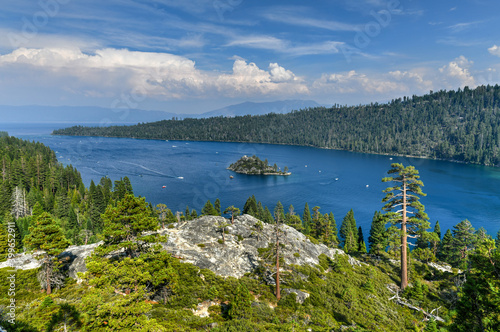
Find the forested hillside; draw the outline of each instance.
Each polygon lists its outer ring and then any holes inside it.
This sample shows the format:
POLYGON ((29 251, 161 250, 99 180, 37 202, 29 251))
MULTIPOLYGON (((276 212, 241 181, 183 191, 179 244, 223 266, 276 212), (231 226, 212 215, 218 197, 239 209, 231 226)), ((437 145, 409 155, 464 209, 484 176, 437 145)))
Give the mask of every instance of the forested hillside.
POLYGON ((374 104, 355 106, 344 106, 336 105, 330 109, 322 107, 293 112, 289 114, 272 114, 260 116, 247 116, 230 118, 220 117, 205 119, 169 120, 132 126, 117 126, 102 128, 89 128, 79 126, 53 131, 58 135, 106 136, 111 137, 129 137, 151 139, 253 142, 302 145, 371 153, 406 155, 450 160, 487 165, 500 165, 500 87, 496 85, 453 91, 441 91, 422 96, 415 96, 396 99, 386 104, 374 104))
MULTIPOLYGON (((498 267, 500 263, 500 231, 495 240, 481 228, 476 231, 467 219, 445 232, 435 223, 432 231, 422 206, 415 197, 408 199, 408 208, 416 213, 408 221, 407 233, 418 238, 412 251, 404 249, 398 213, 390 210, 400 205, 398 197, 390 193, 400 187, 388 187, 386 204, 380 206, 386 213, 375 212, 370 231, 368 253, 361 227, 357 227, 354 210, 350 210, 338 225, 332 212, 323 212, 318 205, 312 208, 306 203, 300 215, 292 205, 285 209, 279 201, 271 211, 252 195, 241 209, 221 200, 207 201, 201 212, 202 216, 218 216, 198 219, 198 213, 186 206, 185 212, 171 212, 164 203, 153 206, 135 195, 127 177, 113 182, 105 177, 96 185, 92 182, 88 189, 83 186, 79 173, 70 166, 64 167, 56 160, 53 152, 43 144, 25 141, 4 135, 0 140, 1 178, 0 253, 0 326, 8 331, 210 331, 214 332, 293 331, 462 331, 500 331, 500 281, 498 267), (254 260, 253 270, 240 278, 218 276, 213 271, 190 263, 167 252, 162 246, 167 240, 165 229, 179 233, 187 224, 192 229, 214 234, 218 241, 187 243, 185 247, 195 246, 202 256, 210 261, 210 251, 230 250, 266 236, 267 247, 257 247, 259 258, 254 260), (318 264, 286 264, 284 253, 299 260, 319 251, 302 252, 285 240, 287 236, 299 237, 326 250, 341 248, 352 257, 341 254, 332 258, 322 254, 318 256, 318 264), (78 274, 79 282, 70 277, 67 265, 74 257, 62 254, 71 244, 87 244, 103 240, 85 260, 87 272, 78 274), (2 262, 24 252, 37 252, 40 267, 13 271, 9 261, 2 262), (256 217, 244 235, 235 230, 241 213, 256 217), (409 284, 403 285, 402 253, 407 254, 405 269, 409 284)), ((393 163, 390 174, 404 174, 410 192, 420 196, 418 170, 393 163)), ((383 182, 399 181, 396 176, 383 182)))
MULTIPOLYGON (((6 132, 0 139, 0 220, 13 220, 16 225, 17 246, 19 251, 23 250, 22 240, 30 233, 29 228, 34 225, 34 215, 46 212, 54 216, 56 221, 72 244, 83 244, 95 242, 102 231, 102 222, 101 215, 107 206, 124 197, 126 193, 132 193, 132 187, 128 178, 118 180, 113 183, 109 178, 103 178, 96 186, 92 180, 90 188, 85 188, 79 172, 70 165, 65 167, 57 161, 56 154, 49 147, 37 142, 31 142, 8 136, 6 132)), ((0 259, 6 254, 0 250, 0 259)))

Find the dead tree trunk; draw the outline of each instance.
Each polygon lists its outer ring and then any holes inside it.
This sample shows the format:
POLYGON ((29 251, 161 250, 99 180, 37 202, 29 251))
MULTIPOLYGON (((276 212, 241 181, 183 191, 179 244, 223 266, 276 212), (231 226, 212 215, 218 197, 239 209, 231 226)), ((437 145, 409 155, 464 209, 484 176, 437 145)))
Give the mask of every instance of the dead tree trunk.
POLYGON ((407 205, 406 186, 406 182, 403 181, 403 197, 402 206, 403 210, 402 212, 401 235, 401 289, 404 290, 408 286, 407 265, 407 236, 406 232, 407 212, 407 205))

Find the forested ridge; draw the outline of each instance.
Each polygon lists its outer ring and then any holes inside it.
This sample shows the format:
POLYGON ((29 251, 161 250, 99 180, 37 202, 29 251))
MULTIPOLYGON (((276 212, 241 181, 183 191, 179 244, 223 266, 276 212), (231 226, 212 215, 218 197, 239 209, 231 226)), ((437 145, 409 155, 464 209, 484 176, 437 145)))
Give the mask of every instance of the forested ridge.
POLYGON ((492 86, 488 85, 470 89, 466 87, 462 90, 432 92, 426 95, 400 98, 384 104, 373 103, 368 105, 350 106, 335 105, 330 108, 320 107, 297 111, 287 114, 271 114, 259 116, 221 117, 202 119, 167 120, 131 126, 91 127, 78 126, 54 131, 56 135, 123 137, 150 139, 247 142, 301 145, 369 153, 403 155, 442 159, 470 163, 500 166, 500 85, 492 86))
MULTIPOLYGON (((135 196, 128 177, 113 182, 107 177, 86 189, 76 169, 57 163, 54 152, 42 144, 5 136, 0 139, 1 178, 0 263, 19 253, 46 252, 35 257, 42 262, 40 268, 13 272, 10 266, 0 270, 0 303, 0 326, 8 331, 210 331, 214 332, 295 331, 500 331, 500 278, 498 267, 500 263, 500 231, 494 239, 481 228, 475 230, 468 220, 463 220, 444 232, 436 221, 432 231, 423 207, 416 198, 410 198, 407 207, 417 213, 408 220, 408 233, 418 237, 414 249, 406 251, 408 285, 403 288, 399 264, 403 253, 398 213, 390 211, 400 204, 398 197, 390 192, 401 190, 399 186, 387 187, 384 209, 387 213, 375 212, 369 232, 369 252, 364 241, 363 230, 356 225, 354 210, 350 210, 338 225, 333 213, 321 211, 321 207, 305 205, 300 214, 291 204, 287 209, 279 201, 271 210, 251 195, 241 209, 215 198, 214 205, 209 199, 201 211, 202 216, 226 216, 226 222, 213 224, 222 237, 216 243, 196 243, 202 252, 206 246, 239 246, 244 237, 239 234, 228 239, 226 228, 239 221, 234 218, 241 213, 257 217, 250 236, 259 236, 264 224, 270 225, 276 237, 264 248, 258 248, 260 260, 254 270, 240 278, 218 276, 212 271, 198 267, 168 253, 159 244, 167 240, 158 229, 180 230, 185 223, 198 222, 196 210, 172 211, 163 203, 154 207, 143 198, 135 196), (344 254, 331 259, 324 254, 319 256, 317 265, 287 265, 278 252, 289 244, 278 239, 284 231, 284 224, 304 234, 309 241, 333 249, 341 248, 353 258, 366 264, 356 264, 344 254), (60 254, 72 244, 86 244, 103 241, 85 261, 88 271, 79 274, 80 283, 69 277, 60 254), (281 296, 277 284, 268 281, 280 265, 281 296), (298 302, 298 293, 308 295, 298 302), (204 305, 206 316, 200 315, 204 305)), ((418 170, 394 163, 384 182, 398 183, 398 176, 418 180, 409 184, 412 193, 421 196, 418 170)))

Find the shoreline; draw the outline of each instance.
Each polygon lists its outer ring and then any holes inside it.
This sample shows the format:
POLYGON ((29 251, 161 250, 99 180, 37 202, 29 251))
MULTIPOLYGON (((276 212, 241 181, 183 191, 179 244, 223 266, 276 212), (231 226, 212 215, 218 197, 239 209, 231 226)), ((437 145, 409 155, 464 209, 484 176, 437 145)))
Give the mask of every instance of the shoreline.
POLYGON ((211 140, 199 140, 177 139, 153 138, 142 138, 134 137, 114 136, 82 135, 64 135, 51 133, 50 135, 58 136, 79 137, 92 137, 115 138, 147 140, 171 141, 192 142, 205 142, 228 143, 258 144, 275 145, 297 146, 304 147, 308 147, 329 150, 342 151, 354 153, 369 154, 376 155, 411 158, 442 161, 462 164, 482 166, 495 168, 499 168, 500 165, 489 165, 477 163, 461 161, 460 160, 448 159, 424 156, 407 155, 394 153, 378 152, 367 152, 359 151, 328 147, 322 147, 313 145, 301 144, 278 143, 243 141, 233 141, 211 140))
POLYGON ((250 175, 255 175, 272 176, 291 176, 292 174, 292 172, 274 173, 248 173, 239 171, 235 171, 231 169, 227 168, 226 169, 234 172, 239 174, 250 175))

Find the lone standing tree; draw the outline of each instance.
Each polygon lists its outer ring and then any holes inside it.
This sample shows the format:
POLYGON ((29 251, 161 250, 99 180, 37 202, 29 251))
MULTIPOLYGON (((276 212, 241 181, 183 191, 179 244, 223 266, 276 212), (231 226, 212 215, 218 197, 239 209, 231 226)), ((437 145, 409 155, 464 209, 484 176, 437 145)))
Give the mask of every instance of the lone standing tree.
POLYGON ((68 247, 70 243, 65 237, 61 228, 56 223, 49 213, 44 212, 35 219, 34 225, 29 228, 30 234, 26 236, 24 240, 28 248, 37 251, 43 251, 43 253, 38 255, 37 259, 42 260, 45 269, 40 272, 44 278, 46 283, 46 290, 47 294, 51 294, 52 289, 51 285, 54 281, 52 278, 53 272, 60 266, 57 260, 57 256, 63 252, 68 247))
POLYGON ((419 196, 425 196, 421 189, 423 185, 418 172, 413 166, 404 167, 401 163, 393 163, 388 173, 393 176, 383 178, 381 182, 393 182, 395 186, 387 188, 383 192, 387 194, 382 201, 385 204, 383 208, 387 213, 388 220, 394 225, 400 224, 401 248, 401 289, 404 290, 408 285, 407 260, 407 237, 415 237, 419 229, 428 229, 430 226, 427 215, 424 211, 424 207, 419 201, 419 196))

